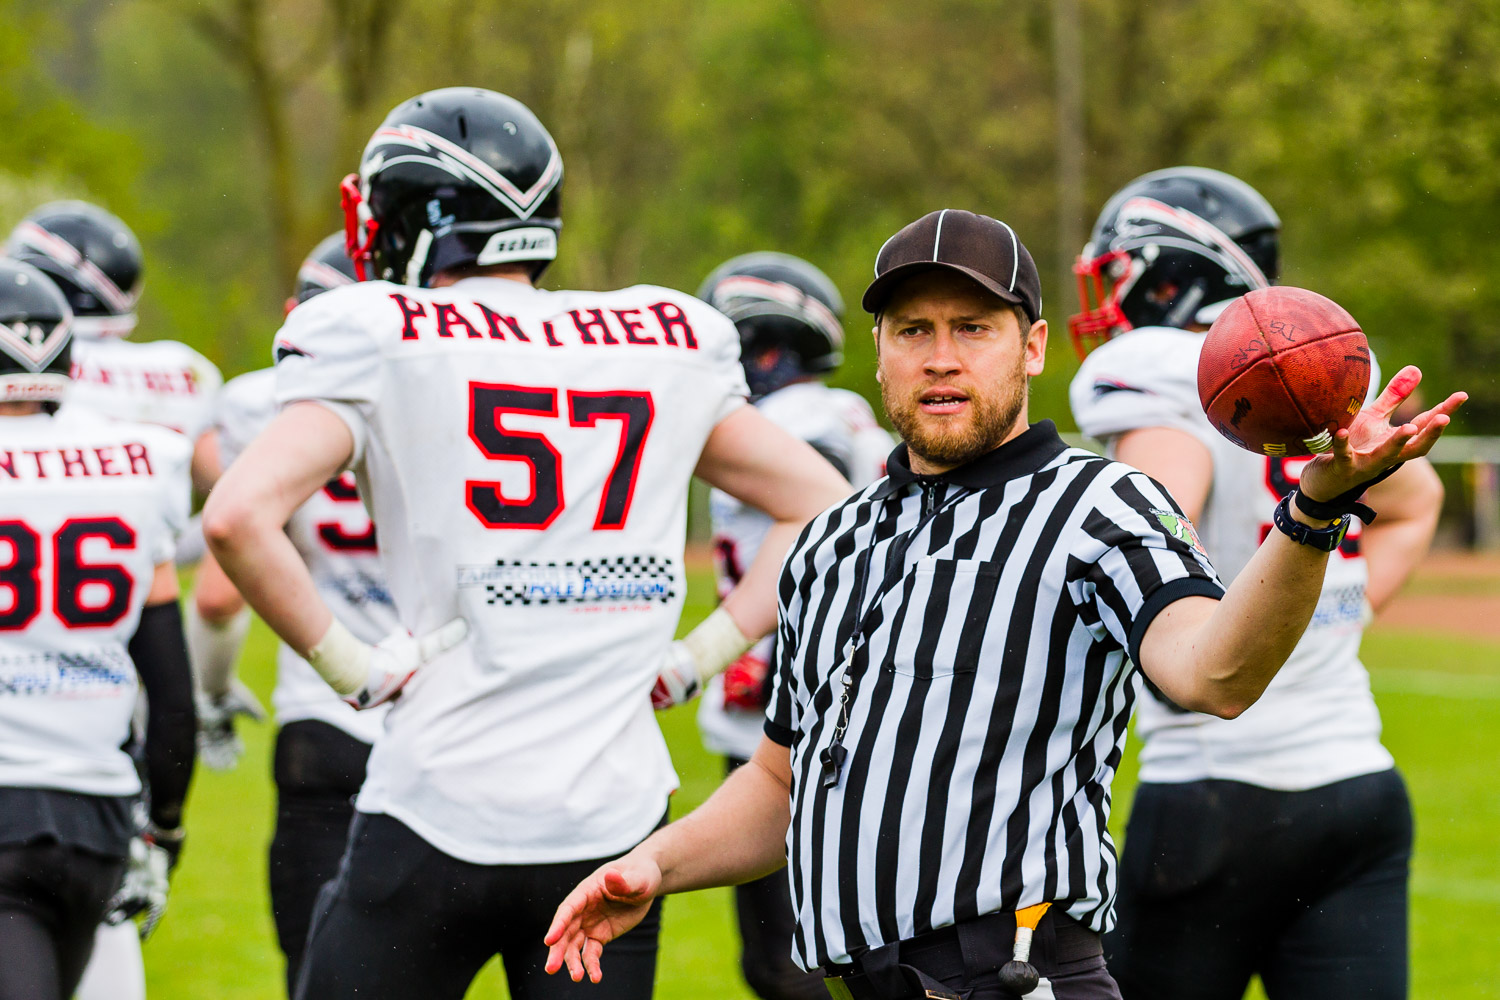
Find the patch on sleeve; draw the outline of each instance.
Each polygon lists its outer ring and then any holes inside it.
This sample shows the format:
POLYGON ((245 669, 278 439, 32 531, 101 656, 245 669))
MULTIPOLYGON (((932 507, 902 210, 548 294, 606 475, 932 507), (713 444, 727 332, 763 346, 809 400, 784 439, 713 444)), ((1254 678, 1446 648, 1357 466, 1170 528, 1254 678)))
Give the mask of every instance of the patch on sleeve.
POLYGON ((1149 512, 1156 518, 1168 534, 1187 544, 1201 554, 1207 555, 1195 527, 1189 519, 1172 511, 1152 507, 1149 512))

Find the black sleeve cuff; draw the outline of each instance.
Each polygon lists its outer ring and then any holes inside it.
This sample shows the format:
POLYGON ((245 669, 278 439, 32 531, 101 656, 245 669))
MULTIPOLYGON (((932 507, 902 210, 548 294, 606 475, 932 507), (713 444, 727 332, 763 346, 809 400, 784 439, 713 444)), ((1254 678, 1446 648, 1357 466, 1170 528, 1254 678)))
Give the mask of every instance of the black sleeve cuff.
POLYGON ((767 737, 778 745, 790 748, 795 740, 795 732, 767 718, 764 727, 764 732, 767 737))
POLYGON ((1149 594, 1137 614, 1129 632, 1127 652, 1132 662, 1140 666, 1140 645, 1149 626, 1157 615, 1172 603, 1183 598, 1193 596, 1205 596, 1218 600, 1223 598, 1224 591, 1221 585, 1212 580, 1199 577, 1186 577, 1163 584, 1149 594))

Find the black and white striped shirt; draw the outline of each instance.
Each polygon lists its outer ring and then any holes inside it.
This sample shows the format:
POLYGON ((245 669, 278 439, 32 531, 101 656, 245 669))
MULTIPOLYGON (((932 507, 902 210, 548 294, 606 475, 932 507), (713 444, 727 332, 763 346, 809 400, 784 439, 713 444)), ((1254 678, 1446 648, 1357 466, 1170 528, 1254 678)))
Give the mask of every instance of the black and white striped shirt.
POLYGON ((1048 901, 1097 931, 1112 922, 1115 854, 1107 829, 1110 791, 1138 684, 1131 663, 1148 623, 1169 603, 1189 595, 1222 596, 1223 589, 1187 521, 1163 488, 1138 471, 1065 445, 1045 420, 988 455, 939 477, 913 475, 903 445, 890 458, 889 476, 812 521, 793 548, 781 576, 777 674, 766 726, 768 737, 790 747, 793 773, 789 874, 798 927, 793 947, 804 968, 847 962, 861 951, 980 915, 1048 901), (824 758, 838 723, 845 675, 854 676, 837 784, 830 788, 824 758))

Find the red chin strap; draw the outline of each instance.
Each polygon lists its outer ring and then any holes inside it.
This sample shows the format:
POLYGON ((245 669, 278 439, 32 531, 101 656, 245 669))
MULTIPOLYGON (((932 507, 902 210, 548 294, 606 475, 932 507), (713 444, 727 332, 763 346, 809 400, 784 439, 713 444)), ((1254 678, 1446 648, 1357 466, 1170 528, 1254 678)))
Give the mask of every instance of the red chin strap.
POLYGON ((1124 251, 1113 251, 1090 259, 1078 258, 1072 269, 1077 278, 1080 302, 1082 311, 1068 319, 1069 332, 1076 351, 1081 359, 1104 342, 1133 328, 1120 306, 1118 295, 1121 286, 1115 275, 1107 274, 1113 264, 1129 265, 1129 254, 1124 251), (1109 288, 1105 287, 1109 277, 1109 288))
POLYGON ((346 250, 359 281, 369 280, 369 268, 373 261, 372 250, 380 224, 372 218, 362 218, 361 210, 364 206, 364 199, 360 189, 358 175, 351 173, 340 182, 340 197, 345 220, 346 250))

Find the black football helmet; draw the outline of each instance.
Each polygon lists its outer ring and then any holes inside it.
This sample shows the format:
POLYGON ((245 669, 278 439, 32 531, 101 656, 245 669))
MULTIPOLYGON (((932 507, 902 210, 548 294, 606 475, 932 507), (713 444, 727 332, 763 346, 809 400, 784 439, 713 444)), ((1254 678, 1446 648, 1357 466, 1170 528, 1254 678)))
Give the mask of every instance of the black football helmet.
POLYGON ((1279 275, 1279 217, 1266 200, 1248 184, 1220 171, 1196 167, 1175 167, 1146 174, 1123 187, 1108 201, 1073 269, 1078 279, 1082 312, 1070 318, 1068 327, 1080 356, 1114 335, 1142 326, 1182 327, 1211 323, 1229 302, 1249 291, 1273 284, 1279 275))
POLYGON ((50 277, 37 268, 17 260, 0 259, 0 402, 40 401, 50 412, 62 400, 71 382, 71 346, 74 318, 66 298, 50 277))
POLYGON ((140 295, 143 264, 141 247, 133 231, 120 219, 99 207, 80 201, 64 201, 46 204, 30 214, 12 231, 6 246, 6 255, 31 264, 46 273, 66 297, 74 315, 73 332, 81 337, 128 336, 136 326, 135 308, 140 295))
POLYGON ((735 322, 741 341, 741 358, 752 397, 762 397, 799 378, 826 373, 836 368, 842 360, 844 303, 835 285, 821 270, 805 260, 778 252, 759 252, 740 255, 720 265, 705 280, 696 294, 735 322))
POLYGON ((492 91, 467 87, 435 90, 410 99, 394 109, 372 136, 363 153, 358 176, 350 175, 342 186, 349 252, 361 281, 369 276, 424 288, 435 273, 458 267, 527 262, 535 279, 556 256, 563 163, 552 137, 533 113, 519 101, 492 91), (366 262, 373 263, 373 274, 366 273, 366 262))
POLYGON ((288 300, 287 310, 333 288, 356 283, 359 279, 346 248, 346 235, 342 232, 331 235, 320 241, 304 260, 299 269, 293 296, 288 300))

